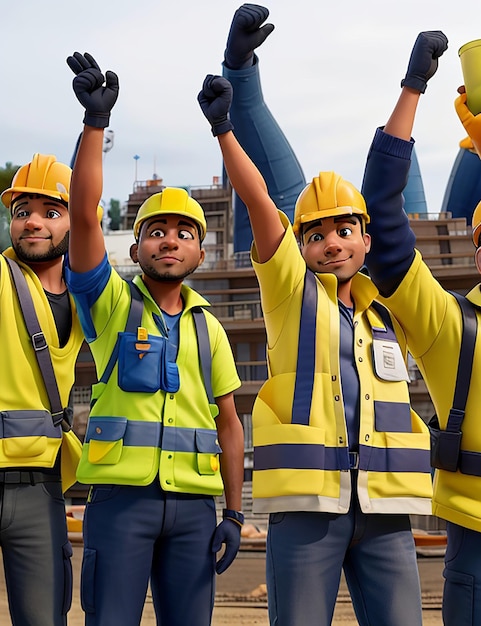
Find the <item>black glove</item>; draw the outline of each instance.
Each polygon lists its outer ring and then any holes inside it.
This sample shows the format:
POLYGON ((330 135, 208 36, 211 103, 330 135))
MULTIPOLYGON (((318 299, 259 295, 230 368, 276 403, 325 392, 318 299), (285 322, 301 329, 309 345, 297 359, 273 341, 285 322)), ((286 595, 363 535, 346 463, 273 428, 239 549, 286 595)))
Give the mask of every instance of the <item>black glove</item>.
POLYGON ((118 76, 113 72, 108 70, 104 77, 95 59, 88 53, 82 54, 78 52, 74 52, 73 56, 69 56, 66 61, 76 76, 73 80, 73 89, 78 99, 85 109, 84 124, 98 128, 106 128, 109 124, 111 111, 117 99, 119 90, 118 76))
POLYGON ((212 552, 217 553, 225 543, 225 548, 223 556, 216 562, 216 574, 222 574, 232 564, 238 552, 240 545, 242 523, 235 521, 224 514, 224 519, 216 528, 213 538, 212 545, 212 552))
POLYGON ((204 81, 202 89, 199 93, 197 98, 204 115, 211 124, 212 132, 214 136, 225 133, 235 128, 229 118, 229 112, 233 93, 232 86, 228 80, 220 76, 211 75, 207 75, 204 81))
POLYGON ((228 68, 236 70, 251 66, 253 61, 254 49, 260 46, 274 29, 274 24, 269 24, 261 25, 267 18, 269 14, 269 10, 259 5, 245 3, 235 13, 231 25, 224 56, 225 63, 228 68))
POLYGON ((438 58, 444 53, 448 46, 448 40, 442 31, 426 31, 420 33, 417 38, 412 51, 407 71, 405 78, 401 82, 401 87, 406 86, 423 93, 425 92, 429 79, 436 73, 438 66, 438 58))

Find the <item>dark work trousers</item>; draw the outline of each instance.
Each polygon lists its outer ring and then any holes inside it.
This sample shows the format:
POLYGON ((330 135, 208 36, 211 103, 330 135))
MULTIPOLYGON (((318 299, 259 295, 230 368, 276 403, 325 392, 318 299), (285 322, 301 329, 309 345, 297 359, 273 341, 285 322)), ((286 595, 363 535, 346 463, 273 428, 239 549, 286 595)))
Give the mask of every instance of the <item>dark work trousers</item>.
POLYGON ((452 523, 447 522, 447 548, 445 556, 445 568, 443 574, 445 579, 443 601, 443 623, 447 626, 478 626, 481 622, 481 533, 452 523))
POLYGON ((81 593, 82 606, 86 614, 86 626, 136 626, 140 624, 149 581, 158 624, 169 626, 208 626, 211 622, 215 590, 215 555, 210 548, 216 524, 215 500, 209 496, 164 492, 156 480, 151 485, 145 487, 110 485, 95 485, 91 490, 84 517, 84 554, 82 566, 81 593))
POLYGON ((14 626, 65 626, 67 622, 66 615, 71 606, 72 594, 72 567, 71 563, 72 549, 67 532, 65 505, 60 479, 47 478, 49 482, 35 482, 35 476, 41 476, 41 472, 17 471, 0 471, 0 539, 11 619, 14 626))

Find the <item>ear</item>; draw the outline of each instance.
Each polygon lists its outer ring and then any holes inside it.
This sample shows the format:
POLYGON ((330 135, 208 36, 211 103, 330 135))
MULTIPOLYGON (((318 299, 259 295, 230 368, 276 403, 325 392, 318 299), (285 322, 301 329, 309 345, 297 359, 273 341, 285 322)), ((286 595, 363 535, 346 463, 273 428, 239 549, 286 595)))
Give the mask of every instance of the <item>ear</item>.
POLYGON ((138 242, 134 243, 130 246, 130 256, 131 260, 135 263, 138 263, 138 242))
POLYGON ((201 248, 200 251, 199 262, 197 267, 199 267, 202 265, 205 260, 205 252, 204 248, 201 248))
POLYGON ((479 247, 476 249, 475 256, 475 261, 478 272, 481 273, 481 247, 479 247))
POLYGON ((365 233, 363 236, 363 240, 364 240, 366 254, 370 251, 371 247, 371 238, 370 234, 365 233))

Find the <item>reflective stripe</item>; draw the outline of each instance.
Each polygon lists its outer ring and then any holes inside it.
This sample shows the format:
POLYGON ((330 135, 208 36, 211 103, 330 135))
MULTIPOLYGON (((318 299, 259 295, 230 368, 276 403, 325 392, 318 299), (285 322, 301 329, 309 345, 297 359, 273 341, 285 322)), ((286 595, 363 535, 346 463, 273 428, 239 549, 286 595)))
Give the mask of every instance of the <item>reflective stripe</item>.
POLYGON ((378 472, 414 472, 431 473, 430 458, 430 449, 393 448, 380 448, 360 445, 360 456, 359 469, 378 472))
POLYGON ((36 410, 13 410, 0 412, 0 439, 5 439, 21 437, 33 437, 44 436, 53 439, 58 439, 62 437, 62 431, 60 426, 54 426, 51 415, 48 411, 36 410))
MULTIPOLYGON (((120 435, 113 432, 110 440, 107 432, 108 428, 108 418, 102 419, 102 441, 115 441, 123 438, 123 446, 148 447, 154 447, 175 452, 203 452, 215 454, 222 452, 217 441, 217 430, 204 429, 169 427, 162 428, 162 424, 158 422, 146 422, 127 420, 125 430, 121 430, 120 435)), ((101 439, 96 434, 96 430, 99 426, 100 419, 91 418, 89 426, 84 442, 88 443, 92 440, 97 440, 101 439)), ((112 426, 116 428, 117 424, 112 417, 112 426)))
POLYGON ((217 430, 187 428, 165 427, 162 439, 162 449, 177 452, 208 452, 215 454, 222 452, 217 441, 217 430))
POLYGON ((312 271, 306 270, 300 321, 298 344, 298 353, 292 413, 292 423, 298 424, 309 425, 315 371, 315 367, 317 304, 317 279, 312 271))
MULTIPOLYGON (((125 429, 121 431, 121 436, 113 434, 110 439, 107 432, 106 423, 108 426, 108 418, 102 418, 103 432, 102 440, 107 441, 115 441, 123 438, 123 445, 141 447, 160 447, 161 425, 159 422, 145 422, 128 420, 125 429)), ((98 440, 101 438, 96 437, 96 430, 100 421, 92 418, 89 423, 85 439, 85 443, 89 443, 91 439, 98 440)))
MULTIPOLYGON (((254 470, 291 469, 303 469, 331 471, 347 470, 352 467, 347 448, 328 447, 316 444, 277 444, 266 446, 257 446, 254 450, 254 470)), ((359 453, 358 469, 379 472, 415 472, 430 473, 430 457, 429 450, 396 448, 375 448, 368 446, 361 446, 359 453)))

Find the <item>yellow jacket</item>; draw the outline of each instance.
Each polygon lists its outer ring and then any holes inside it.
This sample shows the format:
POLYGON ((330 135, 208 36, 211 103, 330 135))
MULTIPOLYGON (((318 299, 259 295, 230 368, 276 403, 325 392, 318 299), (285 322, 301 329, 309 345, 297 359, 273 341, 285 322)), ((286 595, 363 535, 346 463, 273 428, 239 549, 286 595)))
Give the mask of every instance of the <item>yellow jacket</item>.
MULTIPOLYGON (((416 256, 408 272, 394 294, 385 301, 403 325, 411 352, 417 363, 429 390, 442 429, 444 429, 453 400, 462 332, 462 319, 460 309, 454 297, 442 288, 422 259, 420 253, 416 251, 416 256)), ((477 476, 436 469, 434 485, 433 513, 442 518, 481 533, 481 500, 479 496, 481 485, 481 476, 477 476)), ((481 378, 481 344, 479 339, 481 324, 481 295, 479 284, 466 296, 476 307, 478 322, 478 333, 475 348, 470 388, 462 428, 461 450, 481 454, 481 430, 479 420, 479 412, 481 404, 481 387, 478 382, 481 378)))
MULTIPOLYGON (((48 397, 32 346, 30 338, 27 332, 7 263, 0 254, 0 343, 5 361, 9 365, 2 368, 0 380, 0 407, 2 422, 2 436, 0 440, 0 468, 17 467, 36 468, 54 466, 59 450, 62 446, 62 476, 64 491, 75 482, 75 472, 80 456, 81 444, 73 432, 63 433, 60 427, 53 427, 48 397)), ((52 311, 42 286, 37 276, 29 267, 18 260, 10 247, 4 254, 17 261, 21 268, 32 296, 38 319, 47 341, 63 406, 67 406, 75 377, 75 363, 83 340, 83 336, 72 298, 72 329, 67 344, 61 348, 52 311)))
MULTIPOLYGON (((266 512, 296 510, 346 513, 349 509, 351 494, 347 432, 340 379, 339 347, 340 343, 340 323, 336 277, 330 274, 317 274, 317 299, 315 350, 315 369, 310 413, 307 423, 299 423, 292 413, 295 386, 302 298, 306 268, 290 226, 285 219, 286 234, 274 256, 267 263, 259 264, 253 248, 253 263, 259 280, 268 340, 269 378, 260 391, 253 410, 254 465, 253 482, 254 510, 266 512)), ((368 277, 358 273, 353 280, 354 316, 354 354, 360 382, 360 422, 358 492, 361 509, 367 513, 431 513, 432 486, 429 459, 429 433, 423 421, 410 407, 407 381, 401 380, 391 381, 373 368, 373 328, 385 328, 382 319, 371 305, 378 292, 368 277)), ((405 355, 405 341, 399 325, 393 322, 402 355, 405 355)))

